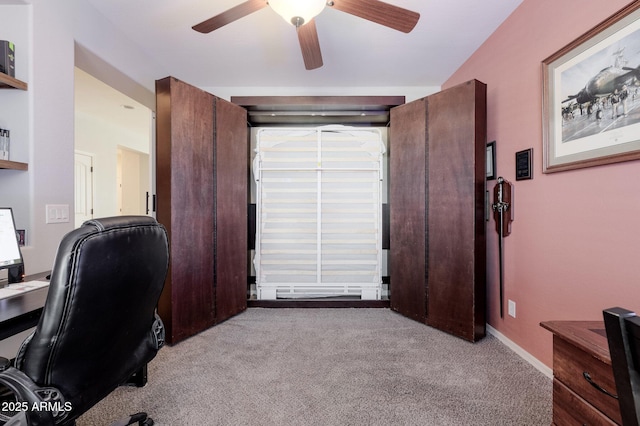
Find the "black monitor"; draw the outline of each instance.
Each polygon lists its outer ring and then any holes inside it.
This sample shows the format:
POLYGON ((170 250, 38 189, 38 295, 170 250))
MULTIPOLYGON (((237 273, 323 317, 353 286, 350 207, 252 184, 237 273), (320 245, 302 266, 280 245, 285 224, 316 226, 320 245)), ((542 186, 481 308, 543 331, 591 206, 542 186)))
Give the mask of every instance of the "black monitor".
POLYGON ((0 269, 8 269, 8 282, 10 283, 22 281, 24 267, 24 263, 16 230, 13 213, 11 208, 4 207, 0 207, 0 269))

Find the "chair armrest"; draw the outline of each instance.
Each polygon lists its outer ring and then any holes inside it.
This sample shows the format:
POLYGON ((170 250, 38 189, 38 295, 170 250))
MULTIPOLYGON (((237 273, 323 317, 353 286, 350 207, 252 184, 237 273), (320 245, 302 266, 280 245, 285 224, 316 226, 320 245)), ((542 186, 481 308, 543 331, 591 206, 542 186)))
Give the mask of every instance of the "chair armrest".
POLYGON ((64 418, 71 409, 70 404, 65 403, 64 397, 60 391, 52 387, 41 387, 37 385, 25 374, 21 371, 13 367, 8 367, 4 371, 0 371, 0 384, 5 386, 13 392, 16 398, 16 408, 25 408, 20 412, 15 414, 12 418, 8 420, 7 425, 16 424, 25 424, 19 419, 26 419, 26 425, 33 426, 41 426, 52 425, 64 418))

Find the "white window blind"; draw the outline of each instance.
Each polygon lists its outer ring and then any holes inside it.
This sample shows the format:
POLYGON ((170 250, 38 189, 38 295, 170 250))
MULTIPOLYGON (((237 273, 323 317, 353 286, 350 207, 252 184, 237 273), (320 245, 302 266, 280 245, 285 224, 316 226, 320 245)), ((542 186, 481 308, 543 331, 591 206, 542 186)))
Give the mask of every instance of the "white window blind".
POLYGON ((256 287, 258 299, 310 297, 355 296, 365 299, 380 299, 382 290, 381 275, 381 199, 382 157, 385 150, 380 130, 339 126, 313 128, 279 129, 266 128, 258 131, 253 169, 257 187, 257 231, 254 264, 256 271, 256 287))

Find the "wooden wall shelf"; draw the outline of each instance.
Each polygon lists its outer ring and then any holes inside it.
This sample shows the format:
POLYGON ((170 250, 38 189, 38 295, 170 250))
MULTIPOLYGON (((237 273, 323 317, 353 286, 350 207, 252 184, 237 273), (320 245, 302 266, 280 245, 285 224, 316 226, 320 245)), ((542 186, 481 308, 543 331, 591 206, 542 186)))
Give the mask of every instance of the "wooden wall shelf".
POLYGON ((0 169, 4 169, 21 170, 25 171, 28 170, 28 164, 26 163, 11 161, 4 160, 0 160, 0 169))
POLYGON ((27 83, 17 79, 9 76, 3 73, 0 73, 0 88, 7 89, 7 88, 12 89, 27 90, 28 88, 27 83))
MULTIPOLYGON (((0 89, 17 89, 26 91, 28 87, 27 83, 12 77, 4 73, 0 73, 0 89)), ((4 169, 21 170, 25 171, 28 170, 28 164, 26 163, 4 160, 0 160, 0 169, 4 169)))

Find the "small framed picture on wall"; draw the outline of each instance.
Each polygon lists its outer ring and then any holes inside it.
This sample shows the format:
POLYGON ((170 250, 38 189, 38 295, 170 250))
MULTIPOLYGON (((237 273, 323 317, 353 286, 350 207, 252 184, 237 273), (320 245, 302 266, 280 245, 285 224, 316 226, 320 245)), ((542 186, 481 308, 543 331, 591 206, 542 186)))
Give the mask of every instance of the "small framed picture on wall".
POLYGON ((533 148, 529 148, 529 149, 517 152, 516 152, 515 156, 516 170, 516 180, 521 180, 532 179, 532 154, 533 148))
POLYGON ((496 152, 495 147, 496 141, 492 141, 487 144, 486 159, 486 180, 492 180, 496 179, 496 152))

